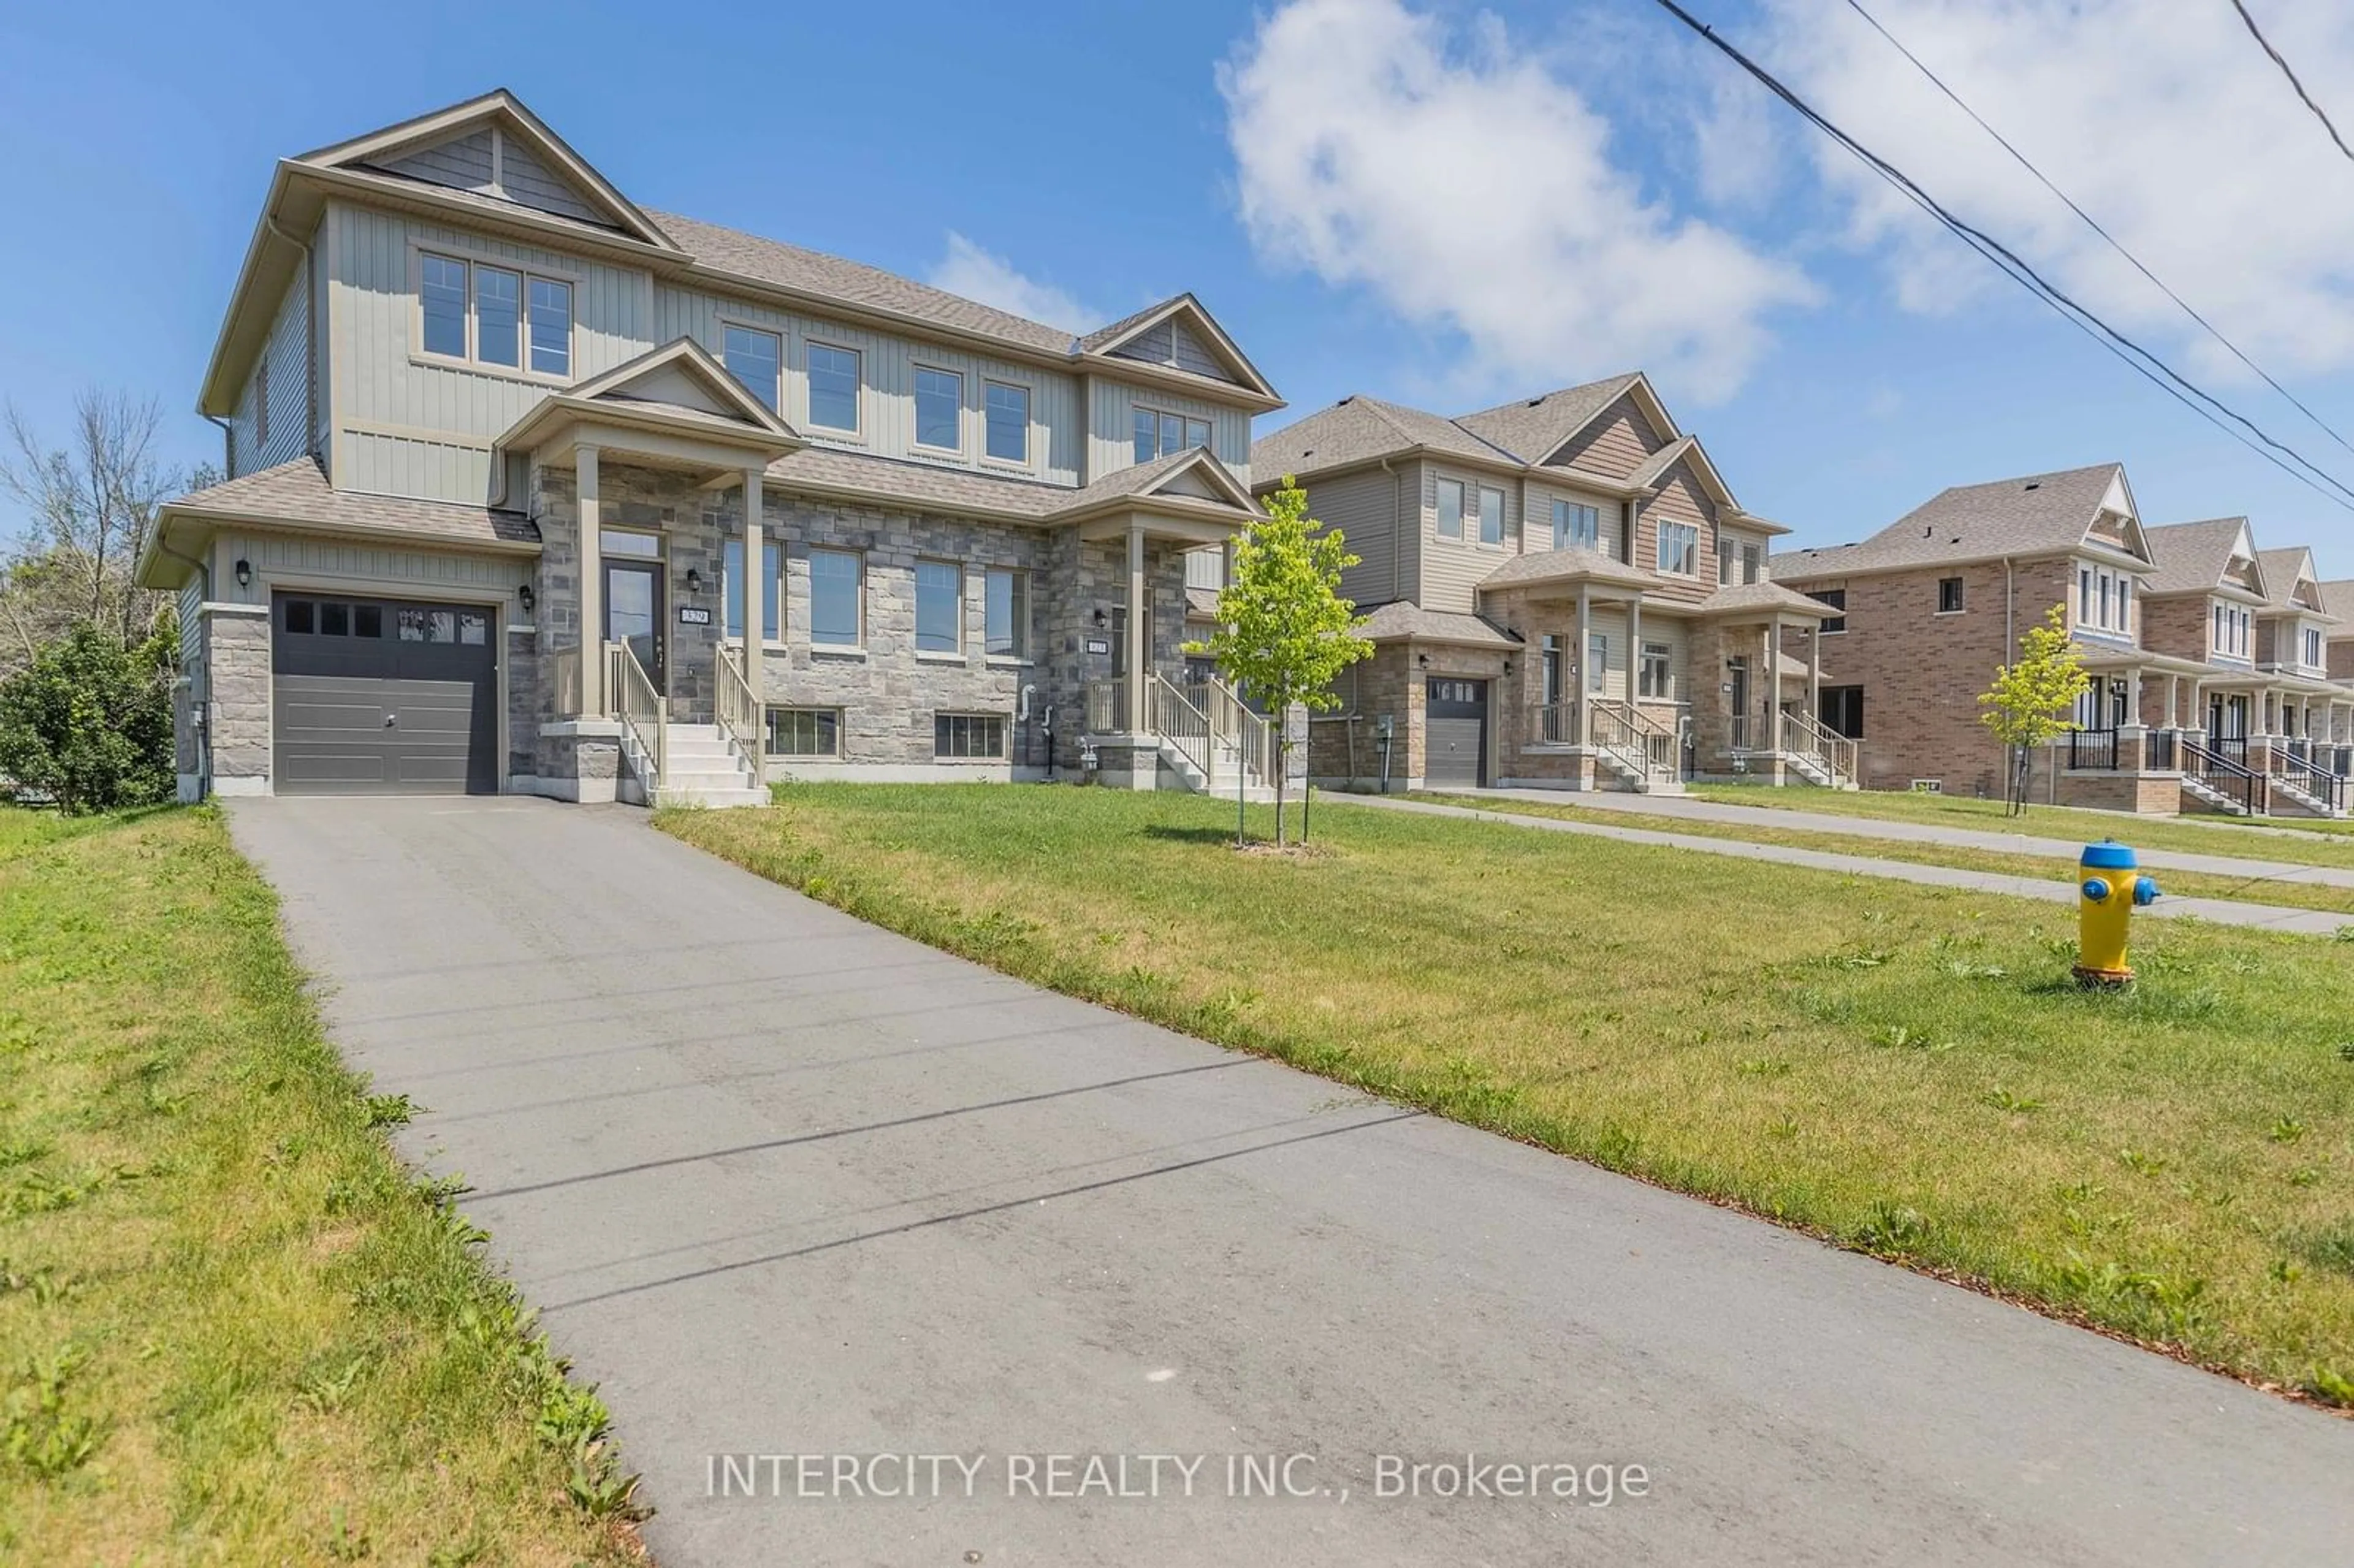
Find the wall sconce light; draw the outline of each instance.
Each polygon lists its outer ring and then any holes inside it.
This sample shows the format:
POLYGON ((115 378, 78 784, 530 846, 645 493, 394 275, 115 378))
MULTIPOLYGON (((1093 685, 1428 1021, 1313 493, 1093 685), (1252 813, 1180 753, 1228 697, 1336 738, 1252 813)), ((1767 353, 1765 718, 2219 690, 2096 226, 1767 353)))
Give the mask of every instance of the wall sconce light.
POLYGON ((1427 652, 1417 654, 1417 666, 1427 669, 1430 662, 1427 652))
POLYGON ((699 570, 695 567, 690 566, 685 574, 685 588, 690 596, 699 595, 702 590, 702 587, 699 570))
POLYGON ((253 574, 249 560, 240 557, 235 563, 233 570, 237 583, 241 588, 248 588, 251 585, 253 574))
POLYGON ((1508 676, 1511 673, 1512 668, 1511 661, 1508 658, 1503 661, 1502 673, 1508 676))
POLYGON ((1099 607, 1093 611, 1092 622, 1095 627, 1100 629, 1105 628, 1108 622, 1108 618, 1105 609, 1099 607))
POLYGON ((527 615, 533 612, 535 602, 535 591, 532 585, 527 582, 518 586, 518 599, 523 611, 527 615))

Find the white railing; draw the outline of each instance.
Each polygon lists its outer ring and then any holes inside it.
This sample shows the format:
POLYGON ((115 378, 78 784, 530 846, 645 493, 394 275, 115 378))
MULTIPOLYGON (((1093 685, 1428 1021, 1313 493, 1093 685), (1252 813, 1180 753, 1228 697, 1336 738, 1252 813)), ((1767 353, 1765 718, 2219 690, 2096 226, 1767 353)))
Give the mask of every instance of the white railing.
POLYGON ((1099 680, 1088 683, 1086 693, 1087 733, 1100 735, 1121 733, 1127 728, 1124 695, 1125 683, 1119 680, 1099 680))
POLYGON ((1536 706, 1531 710, 1529 733, 1530 744, 1574 746, 1580 744, 1579 708, 1574 701, 1536 706))
POLYGON ((1588 743, 1611 754, 1629 770, 1649 782, 1670 782, 1677 777, 1676 736, 1631 705, 1618 700, 1595 699, 1589 703, 1588 743))
POLYGON ((1198 705, 1156 673, 1147 677, 1148 726, 1151 732, 1176 747, 1206 781, 1212 775, 1214 736, 1208 716, 1198 705))
POLYGON ((1216 744, 1233 748, 1247 784, 1272 785, 1277 778, 1277 750, 1281 739, 1279 729, 1248 707, 1230 686, 1214 678, 1200 688, 1206 699, 1202 705, 1216 744))
POLYGON ((762 704, 739 664, 738 651, 723 646, 716 651, 715 710, 717 723, 758 780, 761 777, 764 748, 765 715, 762 704))
POLYGON ((1857 778, 1858 743, 1829 729, 1809 715, 1795 712, 1785 712, 1780 718, 1782 752, 1816 758, 1838 786, 1851 785, 1857 778))
POLYGON ((645 769, 644 785, 649 803, 653 802, 665 769, 666 704, 627 642, 606 643, 608 699, 645 769))

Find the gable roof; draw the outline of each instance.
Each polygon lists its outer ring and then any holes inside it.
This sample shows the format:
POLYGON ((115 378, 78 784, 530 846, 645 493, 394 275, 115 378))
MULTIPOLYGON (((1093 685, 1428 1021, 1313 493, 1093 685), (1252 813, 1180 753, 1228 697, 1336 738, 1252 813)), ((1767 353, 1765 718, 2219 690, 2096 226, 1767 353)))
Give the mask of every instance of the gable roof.
MULTIPOLYGON (((1275 390, 1225 331, 1190 291, 1185 291, 1084 335, 1077 340, 1077 350, 1086 355, 1125 358, 1119 352, 1166 323, 1183 323, 1198 337, 1206 336, 1216 357, 1224 361, 1237 383, 1271 398, 1275 390)), ((1196 374, 1174 363, 1168 367, 1188 374, 1196 374)))
POLYGON ((1639 386, 1648 393, 1648 409, 1670 440, 1679 433, 1644 376, 1638 371, 1542 394, 1459 417, 1455 422, 1479 438, 1532 464, 1545 461, 1623 397, 1639 386))
POLYGON ((1331 470, 1424 450, 1500 467, 1518 468, 1524 466, 1511 454, 1483 440, 1447 418, 1354 394, 1254 442, 1251 459, 1255 482, 1331 470))
MULTIPOLYGON (((2255 557, 2267 589, 2266 597, 2268 607, 2285 612, 2306 609, 2296 602, 2296 593, 2300 581, 2314 585, 2316 600, 2320 599, 2310 547, 2302 546, 2258 551, 2255 557)), ((2325 599, 2310 608, 2328 614, 2325 599)))
POLYGON ((568 388, 567 396, 577 399, 644 403, 744 424, 770 436, 797 442, 801 438, 789 423, 761 401, 706 350, 690 337, 682 336, 568 388))
MULTIPOLYGON (((1775 557, 1776 576, 1808 578, 2071 552, 2089 546, 2132 556, 2087 535, 2100 513, 2116 498, 2130 519, 2136 515, 2122 466, 2115 462, 1949 488, 1861 543, 1816 550, 1797 550, 1775 557)), ((2147 534, 2141 534, 2144 551, 2150 549, 2147 534)))
POLYGON ((2332 619, 2349 630, 2330 634, 2332 641, 2346 637, 2354 637, 2354 578, 2325 580, 2319 585, 2325 608, 2332 619))
POLYGON ((1408 600, 1388 602, 1369 613, 1358 634, 1373 642, 1417 641, 1511 650, 1523 646, 1523 640, 1502 630, 1478 615, 1425 609, 1408 600))
POLYGON ((2247 518, 2226 517, 2151 527, 2147 534, 2159 570, 2144 585, 2144 595, 2209 594, 2225 586, 2225 572, 2234 553, 2243 553, 2255 562, 2256 581, 2264 582, 2262 559, 2254 553, 2247 518))
POLYGON ((1655 573, 1622 562, 1600 551, 1579 546, 1532 552, 1514 556, 1479 581, 1480 592, 1543 582, 1585 580, 1640 589, 1666 587, 1667 579, 1655 573))

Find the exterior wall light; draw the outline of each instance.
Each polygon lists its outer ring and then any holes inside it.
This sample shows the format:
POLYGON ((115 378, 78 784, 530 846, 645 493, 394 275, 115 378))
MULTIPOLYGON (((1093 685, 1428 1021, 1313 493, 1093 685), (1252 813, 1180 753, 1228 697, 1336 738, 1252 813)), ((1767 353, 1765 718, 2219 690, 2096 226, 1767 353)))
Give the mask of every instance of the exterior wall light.
POLYGON ((685 588, 690 596, 698 596, 702 590, 702 585, 699 571, 696 567, 689 567, 684 575, 685 588))
POLYGON ((1096 628, 1101 629, 1107 626, 1108 622, 1108 617, 1104 608, 1098 607, 1093 611, 1092 623, 1096 628))
POLYGON ((238 585, 242 588, 250 587, 253 576, 252 568, 249 559, 241 557, 235 562, 233 571, 238 585))
POLYGON ((527 582, 519 586, 517 592, 520 605, 524 612, 527 615, 533 612, 535 603, 535 591, 532 585, 527 582))

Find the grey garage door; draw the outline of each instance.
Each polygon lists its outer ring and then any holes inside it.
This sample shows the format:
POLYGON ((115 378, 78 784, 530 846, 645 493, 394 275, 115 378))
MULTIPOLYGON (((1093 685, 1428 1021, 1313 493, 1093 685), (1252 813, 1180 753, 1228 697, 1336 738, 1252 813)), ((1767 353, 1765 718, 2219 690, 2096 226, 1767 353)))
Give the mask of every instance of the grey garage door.
POLYGON ((465 794, 496 792, 496 689, 493 614, 486 607, 281 593, 273 601, 273 775, 278 794, 465 794))
POLYGON ((1486 783, 1488 682, 1432 676, 1426 683, 1426 782, 1432 788, 1479 788, 1486 783))

